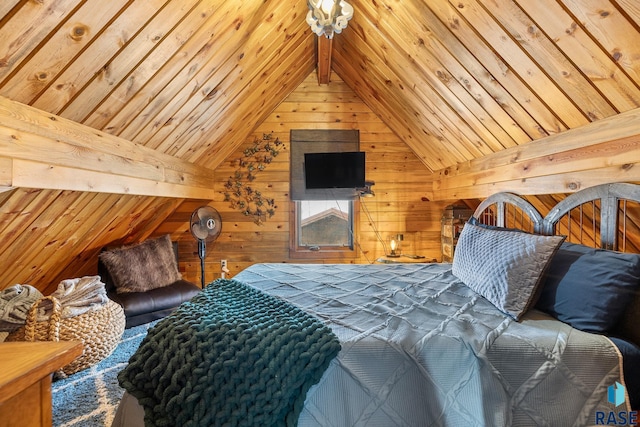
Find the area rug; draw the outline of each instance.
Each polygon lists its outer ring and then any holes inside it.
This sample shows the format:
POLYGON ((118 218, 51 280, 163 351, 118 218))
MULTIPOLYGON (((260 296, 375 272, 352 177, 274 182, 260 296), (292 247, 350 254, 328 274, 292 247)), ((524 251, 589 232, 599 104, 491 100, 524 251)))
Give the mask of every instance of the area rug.
POLYGON ((125 330, 121 341, 111 355, 99 363, 90 368, 72 375, 65 379, 54 381, 52 385, 53 423, 54 427, 97 427, 110 426, 124 391, 118 384, 117 375, 126 365, 130 357, 136 350, 150 327, 158 321, 125 330))

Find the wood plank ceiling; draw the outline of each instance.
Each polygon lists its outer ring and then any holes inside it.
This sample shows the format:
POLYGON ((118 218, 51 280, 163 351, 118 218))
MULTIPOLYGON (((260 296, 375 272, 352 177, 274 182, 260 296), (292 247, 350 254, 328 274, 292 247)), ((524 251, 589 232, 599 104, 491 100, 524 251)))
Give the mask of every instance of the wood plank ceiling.
POLYGON ((41 2, 21 1, 7 10, 0 24, 0 52, 4 53, 0 72, 0 95, 203 166, 214 167, 273 109, 280 99, 308 75, 313 66, 313 40, 303 19, 307 9, 304 2, 168 0, 115 0, 107 2, 92 0, 46 0, 41 2))
MULTIPOLYGON (((355 13, 346 30, 334 39, 331 67, 418 156, 428 170, 437 171, 626 112, 640 107, 640 4, 634 0, 351 0, 355 13)), ((222 163, 293 89, 315 70, 315 38, 305 22, 306 0, 36 0, 3 0, 0 4, 0 96, 64 118, 211 170, 222 163)), ((63 249, 78 260, 72 268, 82 271, 101 245, 113 241, 134 241, 148 236, 183 200, 19 188, 0 194, 0 253, 5 263, 30 272, 2 275, 0 289, 14 281, 37 280, 46 273, 64 276, 66 267, 33 266, 33 257, 22 254, 31 246, 52 255, 63 249)), ((0 179, 7 162, 22 147, 9 128, 0 135, 0 179)), ((77 157, 81 169, 82 149, 77 157)))
POLYGON ((358 2, 350 31, 334 41, 333 68, 419 155, 430 169, 436 170, 570 129, 638 107, 640 100, 640 32, 640 6, 636 1, 570 0, 508 1, 504 0, 410 1, 358 2))
MULTIPOLYGON (((536 1, 478 0, 455 1, 391 0, 375 2, 353 0, 355 14, 347 29, 334 39, 333 69, 419 154, 427 167, 434 171, 639 107, 640 103, 640 5, 633 0, 540 0, 536 1)), ((41 1, 5 0, 0 8, 0 95, 212 169, 312 70, 314 37, 303 20, 307 10, 305 0, 264 1, 160 0, 45 0, 41 1)))

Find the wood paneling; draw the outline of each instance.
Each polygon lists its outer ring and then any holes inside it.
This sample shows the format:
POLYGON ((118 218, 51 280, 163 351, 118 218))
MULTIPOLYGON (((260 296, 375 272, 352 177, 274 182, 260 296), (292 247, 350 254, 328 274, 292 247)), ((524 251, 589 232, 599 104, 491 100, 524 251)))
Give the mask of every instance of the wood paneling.
POLYGON ((211 177, 213 171, 108 134, 60 117, 45 113, 40 110, 0 97, 0 149, 4 159, 10 161, 11 176, 5 181, 5 185, 18 187, 69 190, 124 194, 136 194, 173 197, 192 197, 212 198, 211 187, 211 177))
POLYGON ((136 196, 30 189, 15 189, 0 208, 0 231, 3 237, 0 243, 3 265, 10 266, 0 271, 0 284, 5 288, 17 283, 34 285, 46 294, 53 292, 62 279, 97 274, 97 255, 103 246, 117 244, 133 243, 151 236, 162 221, 173 212, 182 200, 136 196))
POLYGON ((30 283, 50 293, 61 279, 96 273, 97 254, 102 246, 136 242, 171 229, 171 222, 165 223, 186 198, 214 198, 211 170, 240 145, 264 117, 314 69, 313 37, 304 21, 305 2, 228 2, 157 0, 100 2, 96 1, 45 0, 41 2, 4 2, 0 8, 0 96, 38 108, 25 115, 10 107, 0 121, 7 137, 0 149, 0 228, 2 232, 0 290, 15 283, 30 283), (56 131, 51 114, 78 124, 56 131), (157 197, 133 196, 133 192, 157 197), (73 128, 74 135, 64 134, 73 128), (126 193, 121 196, 106 193, 126 193))
MULTIPOLYGON (((18 281, 51 291, 59 279, 94 273, 97 253, 103 245, 135 242, 167 231, 180 240, 187 259, 181 266, 191 278, 199 269, 193 240, 186 234, 185 217, 196 204, 213 201, 227 219, 228 228, 211 250, 209 271, 215 273, 220 256, 230 259, 232 271, 259 260, 287 260, 289 221, 287 162, 279 159, 263 175, 261 184, 281 205, 273 220, 258 228, 222 204, 219 184, 232 168, 227 164, 256 135, 271 131, 286 141, 289 129, 359 128, 370 159, 370 171, 377 197, 371 201, 372 221, 384 232, 406 231, 407 244, 428 255, 438 252, 440 208, 459 197, 478 198, 501 188, 524 193, 566 193, 583 186, 614 180, 638 180, 636 137, 626 132, 637 123, 613 125, 640 108, 640 7, 633 0, 351 0, 355 12, 347 28, 333 39, 329 85, 318 85, 313 76, 317 62, 315 37, 305 22, 306 2, 299 0, 256 0, 217 2, 206 0, 50 0, 30 1, 6 0, 0 3, 0 97, 38 109, 18 118, 16 109, 0 119, 0 232, 0 290, 18 281), (51 132, 49 116, 76 123, 79 133, 51 132), (592 126, 601 124, 605 137, 596 144, 592 126), (26 130, 16 124, 37 116, 42 118, 26 130), (214 169, 213 196, 208 183, 214 169)), ((360 215, 360 241, 369 259, 379 255, 381 247, 365 215, 360 215)))
POLYGON ((523 194, 562 193, 572 192, 594 185, 607 182, 640 182, 640 109, 630 111, 595 122, 583 127, 547 137, 525 145, 511 148, 440 171, 440 178, 434 182, 434 199, 485 197, 499 191, 511 191, 523 194))
MULTIPOLYGON (((232 274, 256 262, 345 262, 338 258, 326 258, 315 261, 292 259, 289 254, 290 217, 293 207, 289 197, 289 130, 294 129, 359 129, 361 150, 367 153, 366 178, 377 183, 373 186, 375 197, 360 200, 357 242, 359 255, 354 262, 361 263, 373 262, 384 253, 382 244, 376 236, 376 232, 386 239, 390 234, 404 233, 405 250, 410 253, 418 253, 430 258, 440 258, 439 237, 440 219, 445 203, 422 201, 422 193, 431 186, 432 174, 413 153, 353 92, 338 76, 332 75, 329 85, 319 85, 313 71, 296 90, 288 96, 242 145, 217 168, 215 177, 217 193, 224 192, 223 184, 235 169, 234 160, 242 156, 242 151, 252 145, 254 137, 261 138, 263 133, 271 133, 285 143, 285 148, 263 172, 257 172, 252 187, 267 196, 275 198, 277 205, 276 216, 257 226, 252 220, 222 201, 211 203, 222 215, 223 233, 208 249, 205 278, 209 281, 220 275, 220 259, 227 259, 232 274)), ((181 268, 185 277, 199 282, 200 267, 195 240, 185 230, 180 245, 182 259, 181 268)), ((182 206, 180 216, 187 217, 182 206)), ((198 207, 191 202, 188 209, 198 207)))
POLYGON ((410 1, 381 3, 353 0, 356 12, 343 36, 334 40, 333 68, 343 79, 416 153, 430 169, 436 171, 553 134, 564 132, 640 106, 640 97, 636 48, 638 9, 627 2, 542 0, 533 2, 504 0, 434 1, 410 1))
MULTIPOLYGON (((640 107, 640 77, 636 44, 640 38, 638 8, 630 1, 539 0, 535 2, 508 0, 425 1, 421 0, 378 2, 353 0, 354 16, 346 30, 334 38, 330 66, 390 129, 404 141, 433 172, 640 107)), ((4 2, 0 22, 0 95, 213 169, 230 154, 315 67, 316 39, 304 21, 306 3, 296 0, 228 2, 157 0, 109 2, 107 7, 97 0, 48 0, 41 2, 4 2)), ((329 75, 325 60, 319 74, 329 75)), ((326 59, 326 49, 319 49, 319 59, 326 59)))

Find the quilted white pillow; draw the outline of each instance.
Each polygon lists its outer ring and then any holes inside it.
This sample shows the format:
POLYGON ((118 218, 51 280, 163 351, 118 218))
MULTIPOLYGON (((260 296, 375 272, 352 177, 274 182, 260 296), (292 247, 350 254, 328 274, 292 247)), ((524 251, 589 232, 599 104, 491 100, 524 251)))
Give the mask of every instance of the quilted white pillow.
POLYGON ((489 229, 466 223, 461 233, 455 250, 452 271, 461 281, 495 305, 498 309, 517 320, 534 304, 538 294, 538 287, 550 261, 566 236, 544 236, 515 231, 489 229))

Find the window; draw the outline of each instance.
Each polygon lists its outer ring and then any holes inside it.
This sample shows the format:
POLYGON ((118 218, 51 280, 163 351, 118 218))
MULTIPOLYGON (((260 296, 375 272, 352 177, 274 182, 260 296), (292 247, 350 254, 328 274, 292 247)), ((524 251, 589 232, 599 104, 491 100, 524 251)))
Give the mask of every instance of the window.
POLYGON ((352 248, 353 244, 353 238, 351 232, 353 219, 351 214, 352 210, 351 206, 353 202, 343 200, 341 201, 302 201, 298 202, 300 206, 298 210, 298 246, 315 247, 323 246, 334 247, 347 247, 352 248))
POLYGON ((355 257, 354 244, 354 207, 355 203, 351 200, 308 200, 304 201, 295 201, 295 208, 293 236, 292 258, 316 258, 320 257, 341 258, 350 258, 355 257))

